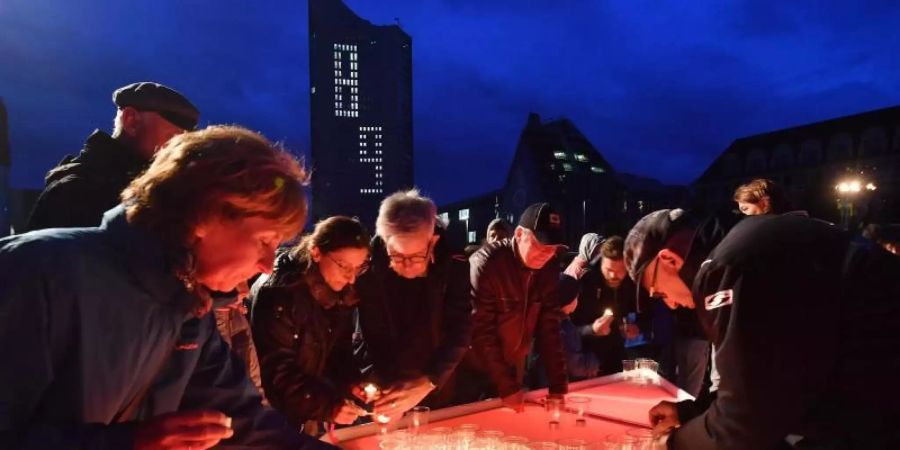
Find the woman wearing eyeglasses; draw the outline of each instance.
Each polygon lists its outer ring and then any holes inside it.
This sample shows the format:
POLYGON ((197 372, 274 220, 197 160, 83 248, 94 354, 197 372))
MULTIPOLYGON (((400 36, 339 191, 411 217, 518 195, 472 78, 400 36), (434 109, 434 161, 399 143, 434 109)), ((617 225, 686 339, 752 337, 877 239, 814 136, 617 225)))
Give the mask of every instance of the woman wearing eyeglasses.
POLYGON ((265 394, 272 406, 283 413, 295 424, 304 426, 306 433, 319 434, 318 422, 351 424, 365 411, 352 401, 352 387, 361 381, 360 368, 353 354, 353 337, 358 299, 354 286, 357 277, 368 268, 369 234, 358 220, 338 215, 319 222, 312 233, 304 237, 298 245, 280 256, 271 277, 257 281, 253 289, 252 332, 257 345, 265 394))

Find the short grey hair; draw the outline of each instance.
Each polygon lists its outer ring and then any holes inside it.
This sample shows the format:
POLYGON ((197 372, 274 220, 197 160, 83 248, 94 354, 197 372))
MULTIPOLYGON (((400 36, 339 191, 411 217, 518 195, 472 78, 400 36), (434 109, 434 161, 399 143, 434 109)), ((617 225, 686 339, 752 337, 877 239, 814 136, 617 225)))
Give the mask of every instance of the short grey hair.
POLYGON ((431 199, 420 194, 417 188, 394 193, 383 200, 380 206, 378 217, 376 221, 376 234, 386 241, 391 236, 407 234, 414 234, 433 230, 437 219, 437 207, 431 199))

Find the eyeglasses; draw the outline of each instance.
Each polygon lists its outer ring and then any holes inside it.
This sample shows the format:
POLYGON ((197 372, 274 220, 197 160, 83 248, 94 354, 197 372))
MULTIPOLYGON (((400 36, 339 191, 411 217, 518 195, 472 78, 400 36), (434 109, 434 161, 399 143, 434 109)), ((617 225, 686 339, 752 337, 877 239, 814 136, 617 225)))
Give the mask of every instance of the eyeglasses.
POLYGON ((362 263, 358 268, 354 268, 345 263, 338 260, 329 254, 326 254, 327 258, 335 264, 338 268, 344 275, 349 277, 354 276, 352 277, 360 276, 368 270, 369 266, 369 261, 367 260, 362 263))
POLYGON ((414 266, 426 263, 430 258, 433 246, 430 243, 424 255, 415 255, 409 256, 393 253, 387 253, 392 265, 410 265, 414 266))

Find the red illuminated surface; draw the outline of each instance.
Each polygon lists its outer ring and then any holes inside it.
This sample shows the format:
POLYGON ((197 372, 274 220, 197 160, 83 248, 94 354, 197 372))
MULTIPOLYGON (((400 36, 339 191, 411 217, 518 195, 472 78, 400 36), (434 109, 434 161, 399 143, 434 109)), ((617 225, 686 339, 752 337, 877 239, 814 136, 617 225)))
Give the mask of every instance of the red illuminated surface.
MULTIPOLYGON (((554 441, 564 438, 578 438, 593 442, 603 441, 609 434, 622 434, 628 429, 640 426, 649 427, 648 410, 657 403, 664 400, 675 401, 689 397, 663 379, 662 386, 641 386, 620 381, 620 376, 615 375, 571 384, 568 397, 577 396, 590 398, 585 427, 576 426, 576 416, 571 413, 562 414, 559 429, 551 429, 549 423, 550 417, 542 406, 531 403, 527 404, 524 412, 519 414, 507 408, 500 407, 498 400, 493 400, 431 412, 431 422, 427 428, 442 427, 456 428, 464 424, 478 424, 482 430, 500 430, 506 435, 523 436, 533 441, 540 440, 554 441)), ((377 429, 372 424, 339 430, 336 435, 342 448, 350 450, 361 450, 378 449, 377 429)), ((547 394, 544 390, 528 393, 529 400, 536 401, 547 394)), ((405 424, 401 422, 398 426, 402 429, 405 424)))

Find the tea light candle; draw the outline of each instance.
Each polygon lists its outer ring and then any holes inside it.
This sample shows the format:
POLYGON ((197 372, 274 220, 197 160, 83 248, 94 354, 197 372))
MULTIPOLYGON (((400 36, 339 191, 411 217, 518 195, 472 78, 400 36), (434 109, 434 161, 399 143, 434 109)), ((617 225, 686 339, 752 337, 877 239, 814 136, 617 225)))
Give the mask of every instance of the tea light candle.
POLYGON ((363 389, 365 393, 367 402, 371 402, 374 398, 378 392, 378 388, 374 384, 368 383, 370 384, 365 385, 363 389))

